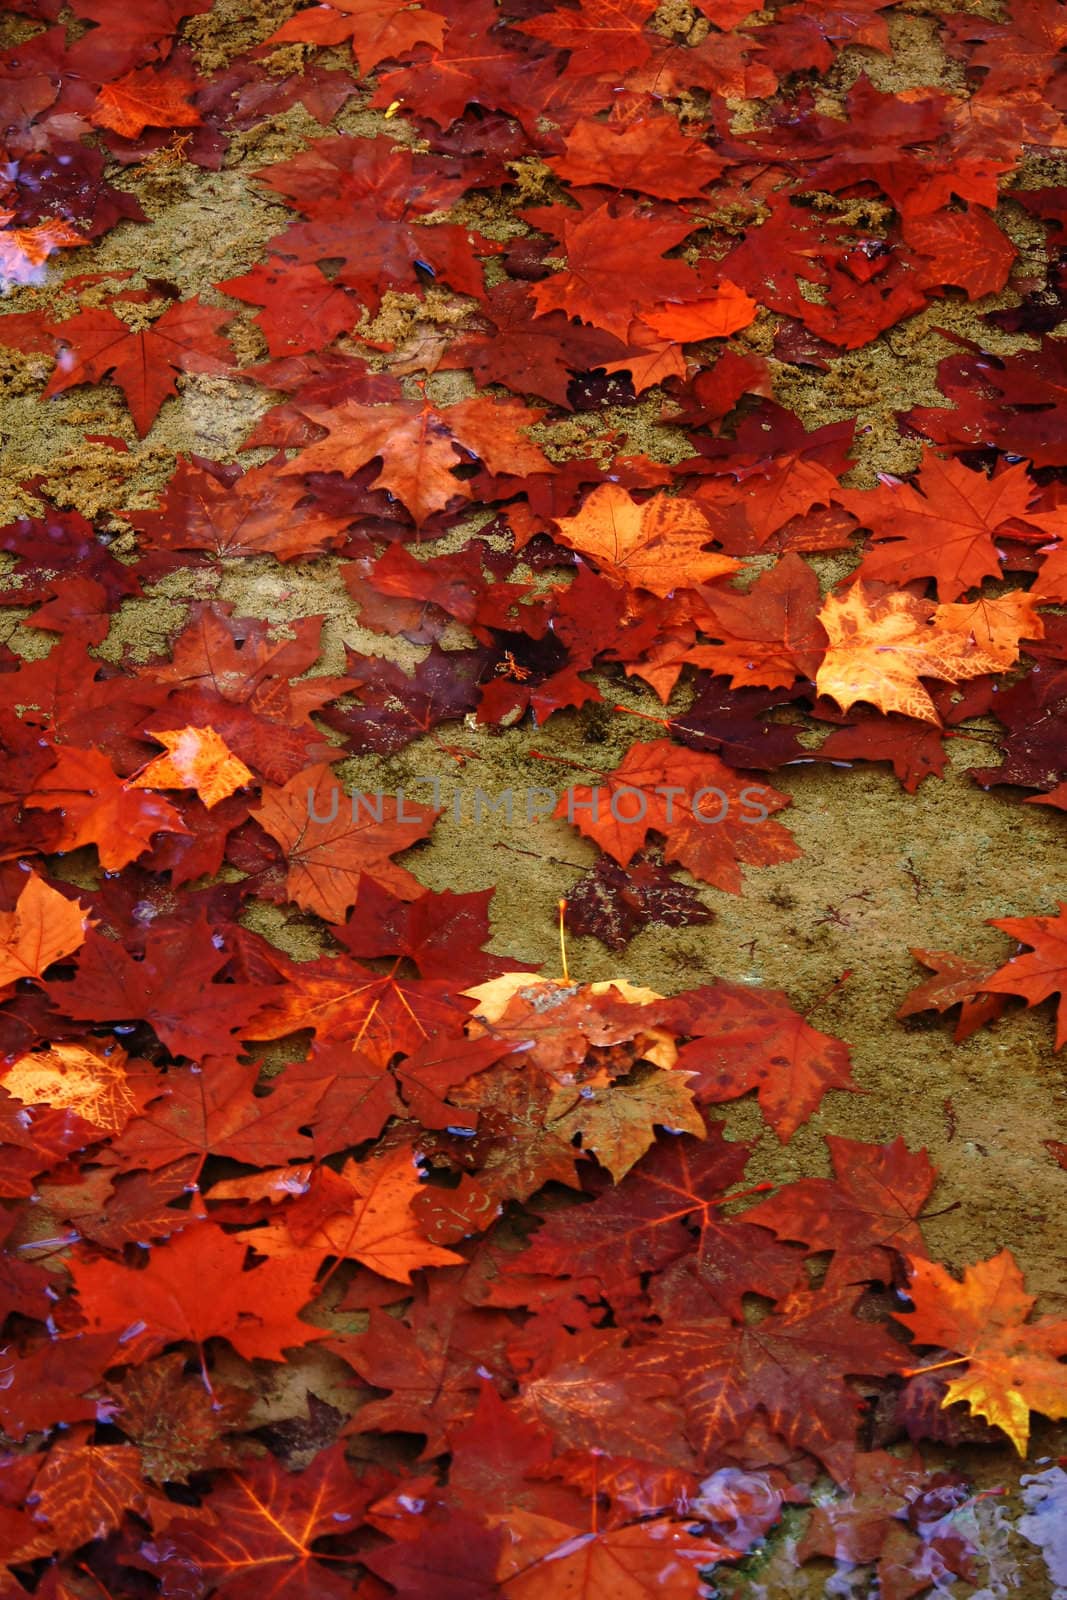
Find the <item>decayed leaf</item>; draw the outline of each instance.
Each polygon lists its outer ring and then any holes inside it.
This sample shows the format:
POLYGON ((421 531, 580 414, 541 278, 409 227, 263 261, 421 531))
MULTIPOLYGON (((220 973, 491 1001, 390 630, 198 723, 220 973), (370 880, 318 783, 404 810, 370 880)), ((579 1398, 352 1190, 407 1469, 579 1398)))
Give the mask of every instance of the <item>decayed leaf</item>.
POLYGON ((639 504, 621 487, 610 483, 597 486, 576 516, 556 520, 559 536, 564 543, 592 557, 607 577, 663 596, 736 570, 739 564, 731 558, 703 550, 715 535, 705 516, 694 502, 663 495, 639 504))
POLYGON ((1067 1368, 1061 1358, 1067 1355, 1067 1321, 1048 1317, 1027 1322, 1036 1299, 1025 1292, 1023 1276, 1010 1250, 1004 1249, 988 1260, 966 1268, 961 1283, 942 1266, 926 1260, 910 1260, 912 1312, 893 1315, 909 1329, 919 1344, 960 1351, 960 1360, 936 1364, 949 1368, 967 1363, 966 1373, 948 1382, 943 1405, 967 1400, 973 1412, 1006 1431, 1021 1456, 1027 1451, 1031 1409, 1057 1420, 1067 1415, 1067 1368))
POLYGON ((78 901, 73 901, 45 883, 36 873, 32 873, 21 891, 14 911, 0 913, 0 988, 24 978, 40 978, 49 965, 72 954, 83 944, 90 920, 78 901))
POLYGON ((152 737, 165 746, 168 754, 156 758, 138 775, 128 780, 129 786, 158 789, 193 788, 209 809, 241 787, 254 781, 252 771, 231 752, 214 728, 189 726, 183 729, 153 733, 152 737))
POLYGON ((998 646, 998 654, 982 648, 970 633, 937 625, 937 607, 900 590, 878 594, 861 581, 854 582, 842 598, 830 594, 818 616, 831 642, 816 676, 817 690, 834 698, 845 711, 858 701, 867 701, 886 712, 897 712, 931 723, 941 722, 933 703, 920 680, 924 676, 955 683, 1004 668, 1004 650, 998 646))

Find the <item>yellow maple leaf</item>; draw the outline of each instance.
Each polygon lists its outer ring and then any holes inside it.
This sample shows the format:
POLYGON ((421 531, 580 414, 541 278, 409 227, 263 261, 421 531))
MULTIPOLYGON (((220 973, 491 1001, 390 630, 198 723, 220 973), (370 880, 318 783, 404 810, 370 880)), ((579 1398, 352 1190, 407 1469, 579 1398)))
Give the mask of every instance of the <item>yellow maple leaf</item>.
POLYGON ((45 1104, 57 1109, 71 1110, 84 1120, 110 1134, 120 1134, 137 1107, 137 1101, 129 1086, 125 1069, 126 1053, 116 1044, 105 1054, 89 1043, 65 1041, 52 1044, 43 1051, 27 1053, 15 1061, 2 1077, 2 1088, 25 1105, 45 1104))
POLYGON ((661 597, 737 570, 739 563, 731 558, 702 548, 714 538, 713 530, 700 508, 691 500, 661 494, 639 505, 620 485, 605 482, 594 489, 575 516, 557 519, 560 540, 570 547, 592 557, 603 574, 614 581, 649 590, 661 597))
POLYGON ((818 616, 831 642, 816 677, 817 692, 831 696, 846 712, 856 701, 866 701, 885 712, 896 712, 939 725, 940 720, 931 698, 919 680, 924 676, 955 683, 1004 668, 1004 647, 982 649, 970 628, 965 632, 937 621, 937 612, 970 608, 940 607, 899 590, 880 595, 869 585, 857 580, 842 598, 830 594, 818 616))
POLYGON ((255 781, 252 771, 231 752, 223 739, 212 727, 188 726, 180 730, 161 730, 150 735, 166 747, 167 753, 152 760, 140 774, 127 782, 130 787, 161 789, 194 789, 204 804, 209 809, 244 785, 255 781))
POLYGON ((1004 1249, 993 1257, 966 1268, 961 1283, 937 1262, 909 1257, 911 1280, 909 1291, 915 1310, 894 1316, 909 1328, 919 1343, 959 1351, 959 1357, 912 1369, 917 1372, 947 1369, 967 1363, 967 1371, 947 1384, 942 1406, 965 1400, 973 1412, 1006 1431, 1021 1456, 1025 1454, 1029 1436, 1029 1413, 1033 1409, 1054 1420, 1067 1416, 1067 1369, 1060 1358, 1067 1354, 1067 1319, 1045 1318, 1026 1322, 1036 1300, 1025 1291, 1024 1278, 1010 1250, 1004 1249))

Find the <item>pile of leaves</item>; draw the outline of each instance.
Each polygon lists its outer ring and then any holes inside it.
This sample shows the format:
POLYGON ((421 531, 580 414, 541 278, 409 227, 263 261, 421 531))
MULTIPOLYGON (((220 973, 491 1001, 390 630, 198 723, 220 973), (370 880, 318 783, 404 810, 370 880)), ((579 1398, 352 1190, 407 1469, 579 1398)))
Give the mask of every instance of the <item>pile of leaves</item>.
MULTIPOLYGON (((888 762, 908 792, 945 770, 945 741, 985 717, 1002 751, 972 778, 1025 802, 1067 808, 1067 434, 1062 423, 1065 187, 1033 180, 1065 146, 1067 24, 1051 0, 937 14, 953 86, 884 92, 855 65, 888 60, 898 9, 882 4, 512 0, 339 0, 285 12, 244 52, 209 67, 210 0, 11 0, 0 61, 2 343, 46 403, 107 385, 122 431, 85 437, 120 464, 208 379, 248 387, 261 403, 237 462, 182 453, 154 505, 115 503, 91 523, 52 478, 22 484, 28 513, 0 531, 26 649, 0 648, 0 1117, 3 1121, 2 1598, 152 1597, 698 1597, 788 1524, 797 1564, 826 1557, 874 1569, 885 1600, 979 1579, 964 1475, 924 1464, 916 1445, 1029 1440, 1030 1413, 1067 1414, 1067 1323, 1038 1316, 1009 1249, 956 1275, 928 1257, 920 1228, 937 1176, 924 1150, 828 1137, 834 1175, 754 1188, 715 1108, 750 1093, 782 1142, 853 1081, 847 1044, 818 1029, 780 993, 718 979, 676 994, 546 975, 488 951, 491 894, 425 890, 414 870, 440 806, 338 791, 337 763, 452 737, 607 709, 635 678, 662 704, 615 767, 572 789, 557 810, 600 854, 567 899, 566 925, 621 951, 638 928, 708 919, 694 882, 738 895, 747 870, 803 859, 768 775, 791 762, 888 762), (169 280, 92 271, 94 241, 148 223, 132 180, 228 171, 264 128, 317 127, 250 181, 292 213, 255 263, 188 298, 169 280), (783 368, 817 371, 921 315, 930 326, 968 302, 989 328, 1030 336, 1005 357, 958 335, 938 374, 944 402, 897 419, 922 453, 914 475, 850 487, 855 421, 806 427, 774 394, 783 368), (121 610, 178 574, 321 559, 338 563, 357 620, 384 643, 323 671, 320 615, 283 629, 203 599, 151 658, 100 650, 121 610), (314 921, 327 954, 297 961, 251 926, 264 901, 314 921), (1046 237, 1046 278, 1014 277, 1020 219, 1046 237), (666 429, 668 461, 632 449, 625 420, 641 409, 666 429)), ((901 1010, 961 1008, 956 1037, 1067 989, 1067 910, 997 921, 1026 951, 990 968, 948 951, 915 951, 934 973, 901 1010)))

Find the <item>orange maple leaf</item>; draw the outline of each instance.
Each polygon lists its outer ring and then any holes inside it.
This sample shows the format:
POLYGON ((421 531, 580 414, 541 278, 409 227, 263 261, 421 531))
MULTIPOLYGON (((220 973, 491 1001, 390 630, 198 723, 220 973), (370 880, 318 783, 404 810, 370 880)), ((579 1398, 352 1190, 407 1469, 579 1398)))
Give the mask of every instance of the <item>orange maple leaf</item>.
POLYGON ((120 1134, 131 1116, 138 1108, 137 1098, 129 1085, 125 1068, 127 1055, 117 1043, 110 1046, 105 1054, 95 1041, 57 1041, 44 1050, 23 1055, 2 1073, 2 1088, 25 1105, 49 1105, 55 1108, 72 1110, 84 1120, 112 1135, 120 1134))
POLYGON ((980 647, 971 633, 937 624, 937 606, 899 590, 880 595, 870 586, 856 580, 842 598, 830 594, 818 616, 831 642, 816 676, 817 692, 831 696, 845 710, 858 701, 866 701, 886 712, 897 711, 920 720, 941 724, 934 704, 919 680, 925 676, 955 683, 1004 668, 1004 646, 998 646, 998 653, 980 647))
POLYGON ((121 1333, 139 1323, 143 1329, 128 1341, 123 1360, 138 1363, 177 1341, 190 1341, 200 1346, 211 1337, 224 1337, 245 1359, 283 1360, 285 1350, 325 1336, 327 1332, 299 1320, 296 1313, 314 1297, 318 1261, 303 1257, 268 1261, 244 1271, 248 1247, 213 1223, 192 1216, 188 1227, 165 1243, 155 1245, 147 1265, 140 1271, 116 1261, 75 1259, 70 1262, 86 1322, 91 1330, 121 1333))
POLYGON ((715 535, 706 518, 694 501, 661 495, 639 504, 618 484, 604 482, 593 491, 575 516, 556 519, 560 540, 569 546, 593 557, 602 573, 616 582, 644 588, 663 596, 739 569, 739 563, 732 558, 703 550, 715 535))
POLYGON ((409 1284, 412 1271, 424 1267, 458 1265, 464 1258, 429 1241, 419 1226, 411 1201, 426 1190, 412 1150, 402 1146, 359 1162, 351 1158, 339 1174, 324 1173, 323 1193, 308 1197, 315 1210, 311 1225, 300 1226, 303 1219, 299 1201, 290 1210, 291 1227, 285 1223, 250 1229, 243 1237, 260 1253, 280 1260, 314 1258, 316 1266, 327 1256, 358 1260, 385 1278, 409 1284))
POLYGON ((329 0, 329 3, 300 11, 280 27, 265 43, 278 44, 298 41, 327 46, 350 42, 353 55, 363 73, 368 73, 384 60, 399 60, 408 55, 418 43, 438 50, 443 45, 446 18, 439 13, 397 0, 329 0))
POLYGON ((254 776, 248 767, 234 755, 214 728, 188 726, 180 730, 152 732, 151 737, 164 745, 168 753, 153 759, 139 775, 127 781, 134 788, 192 788, 209 809, 241 787, 254 781, 254 776))
POLYGON ((403 899, 413 899, 423 892, 423 885, 390 857, 429 835, 440 812, 432 807, 378 793, 348 796, 329 766, 321 763, 298 774, 282 788, 266 787, 260 808, 252 814, 260 824, 282 847, 290 863, 286 887, 296 904, 332 922, 344 922, 348 909, 356 902, 361 877, 366 874, 403 899))
POLYGON ((505 1544, 498 1568, 501 1597, 511 1600, 597 1600, 697 1600, 704 1591, 700 1569, 738 1554, 728 1547, 694 1535, 687 1524, 664 1518, 599 1530, 585 1531, 529 1511, 513 1510, 492 1520, 505 1533, 505 1544))
POLYGON ((976 601, 938 605, 933 616, 933 626, 971 639, 980 651, 998 660, 1001 667, 1009 667, 1018 659, 1020 639, 1042 639, 1045 633, 1044 622, 1035 609, 1036 603, 1032 593, 1018 589, 995 598, 979 597, 976 601))
POLYGON ((79 903, 71 900, 45 883, 34 873, 29 878, 19 895, 14 912, 0 912, 0 989, 23 978, 40 978, 49 965, 73 953, 83 944, 90 919, 79 903))
POLYGON ((419 404, 401 402, 370 406, 349 400, 334 406, 302 405, 302 414, 329 431, 329 437, 313 444, 280 471, 282 476, 320 471, 354 474, 373 458, 380 458, 382 466, 371 487, 387 489, 406 506, 418 524, 457 497, 471 498, 471 488, 453 473, 464 461, 464 450, 479 457, 490 472, 523 475, 551 470, 543 451, 523 432, 545 414, 513 399, 497 402, 478 396, 438 409, 427 401, 419 404))
POLYGON ((677 861, 698 878, 730 893, 741 893, 742 878, 739 864, 764 865, 794 859, 802 853, 787 828, 769 818, 791 803, 790 798, 767 785, 749 785, 714 755, 683 749, 666 739, 632 745, 622 762, 600 787, 573 786, 557 807, 554 816, 565 817, 624 867, 644 845, 650 829, 664 835, 666 861, 677 861))
POLYGON ((41 281, 40 268, 54 251, 61 248, 72 248, 84 244, 87 240, 70 226, 56 218, 49 218, 31 227, 10 229, 5 226, 17 215, 14 211, 0 211, 0 288, 13 284, 27 284, 41 281))
POLYGON ((992 925, 1033 948, 1030 952, 1013 957, 982 982, 984 992, 1022 996, 1030 1008, 1055 994, 1060 994, 1055 1048, 1059 1050, 1067 1041, 1067 902, 1061 902, 1058 916, 991 919, 992 925))
POLYGON ((134 784, 119 778, 100 750, 62 746, 57 753, 57 764, 38 781, 38 787, 26 798, 25 805, 36 808, 63 811, 63 829, 57 848, 66 851, 91 843, 96 844, 103 869, 116 872, 147 850, 156 832, 189 833, 179 814, 167 801, 151 793, 137 792, 134 784))
POLYGON ((1036 489, 1024 465, 1011 466, 989 479, 983 472, 970 470, 956 459, 945 460, 927 449, 917 479, 917 487, 887 480, 870 490, 835 489, 833 497, 872 531, 876 546, 867 552, 860 570, 863 578, 903 583, 917 577, 936 577, 940 601, 954 601, 966 590, 1003 574, 992 535, 1008 520, 1025 517, 1036 489))
POLYGON ((751 324, 758 311, 758 303, 732 282, 724 279, 712 294, 706 294, 691 303, 666 303, 652 307, 641 314, 641 321, 661 338, 685 343, 714 338, 723 338, 751 324))
POLYGON ((958 1358, 915 1369, 928 1372, 967 1363, 967 1373, 948 1382, 942 1406, 966 1400, 972 1411, 1005 1431, 1023 1456, 1029 1439, 1029 1414, 1032 1409, 1056 1420, 1067 1416, 1067 1369, 1060 1358, 1067 1354, 1067 1320, 1048 1317, 1027 1323, 1036 1298, 1026 1293, 1023 1276, 1010 1250, 1004 1249, 993 1257, 966 1268, 961 1283, 941 1265, 924 1259, 908 1258, 913 1312, 892 1314, 910 1329, 918 1343, 961 1352, 958 1358))
POLYGON ((197 87, 195 80, 166 74, 147 67, 132 71, 114 82, 101 87, 89 118, 94 126, 109 129, 126 138, 137 138, 148 126, 164 128, 198 125, 201 121, 200 113, 187 101, 197 87))

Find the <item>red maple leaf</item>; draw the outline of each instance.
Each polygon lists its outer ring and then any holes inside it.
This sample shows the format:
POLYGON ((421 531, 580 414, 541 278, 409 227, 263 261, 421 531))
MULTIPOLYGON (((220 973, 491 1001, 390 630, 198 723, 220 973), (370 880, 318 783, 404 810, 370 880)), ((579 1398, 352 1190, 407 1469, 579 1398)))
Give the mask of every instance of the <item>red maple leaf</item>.
POLYGON ((110 376, 123 392, 138 434, 146 435, 165 400, 178 392, 179 373, 227 374, 232 364, 231 352, 219 331, 230 319, 225 311, 203 305, 196 298, 171 306, 140 332, 107 308, 86 310, 49 327, 57 347, 65 350, 43 394, 58 394, 78 384, 97 383, 110 376))

